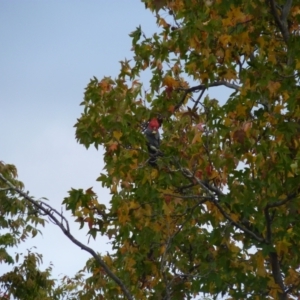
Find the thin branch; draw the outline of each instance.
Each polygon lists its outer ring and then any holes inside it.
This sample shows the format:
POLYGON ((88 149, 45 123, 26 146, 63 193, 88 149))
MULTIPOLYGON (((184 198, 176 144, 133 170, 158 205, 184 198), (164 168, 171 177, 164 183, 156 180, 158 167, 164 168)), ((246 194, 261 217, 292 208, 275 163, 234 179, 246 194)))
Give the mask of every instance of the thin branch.
POLYGON ((257 235, 252 231, 248 229, 242 225, 232 219, 225 211, 217 201, 213 201, 213 202, 223 216, 234 225, 241 230, 251 236, 256 240, 260 242, 265 242, 265 240, 257 235))
POLYGON ((205 91, 205 89, 203 89, 195 102, 193 108, 194 109, 197 107, 205 91))
POLYGON ((164 194, 164 196, 170 196, 175 198, 186 199, 202 199, 201 203, 199 204, 205 203, 207 201, 211 199, 211 197, 204 196, 194 195, 184 195, 186 196, 171 194, 164 194))
POLYGON ((240 87, 238 85, 224 81, 218 81, 213 83, 207 84, 201 84, 187 89, 181 88, 176 89, 179 90, 183 90, 184 92, 183 97, 182 95, 181 99, 177 105, 175 105, 174 110, 175 111, 179 109, 182 104, 183 104, 186 97, 189 93, 203 91, 200 96, 199 100, 196 101, 200 101, 201 98, 205 90, 211 87, 224 86, 233 89, 237 91, 240 91, 240 87))
POLYGON ((197 177, 189 170, 185 168, 180 168, 181 171, 184 176, 190 179, 192 179, 196 180, 197 184, 201 186, 210 196, 210 199, 214 199, 215 195, 212 193, 214 193, 219 196, 223 196, 224 195, 221 190, 207 183, 205 183, 197 177))
POLYGON ((8 186, 19 194, 19 195, 23 197, 32 204, 40 211, 47 215, 52 222, 59 227, 62 231, 72 242, 83 250, 91 254, 98 263, 105 271, 110 278, 120 287, 124 294, 126 298, 130 300, 135 300, 121 279, 115 275, 101 258, 93 249, 85 245, 79 241, 71 234, 69 229, 68 222, 64 216, 48 204, 41 201, 37 201, 33 199, 27 194, 23 192, 23 191, 16 187, 1 174, 0 175, 0 179, 5 182, 8 186), (59 221, 57 217, 61 218, 63 221, 59 221))
POLYGON ((188 89, 183 89, 188 93, 204 90, 210 88, 210 87, 225 86, 232 89, 239 91, 240 89, 241 88, 237 85, 232 83, 230 83, 226 81, 219 81, 212 83, 205 85, 207 84, 201 84, 197 86, 192 87, 188 89))
POLYGON ((288 196, 286 199, 272 203, 268 203, 266 207, 266 208, 270 209, 268 208, 275 208, 283 205, 293 200, 294 199, 295 199, 296 194, 291 194, 293 195, 288 196))

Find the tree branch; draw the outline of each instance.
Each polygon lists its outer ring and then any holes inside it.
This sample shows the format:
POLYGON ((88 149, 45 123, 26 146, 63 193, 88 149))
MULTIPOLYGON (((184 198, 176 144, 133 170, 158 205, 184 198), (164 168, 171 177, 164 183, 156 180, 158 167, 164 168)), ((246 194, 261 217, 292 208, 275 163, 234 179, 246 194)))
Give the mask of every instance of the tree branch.
POLYGON ((283 22, 284 21, 287 22, 288 15, 291 9, 293 0, 287 0, 284 6, 283 6, 281 18, 283 22))
POLYGON ((266 239, 269 244, 271 243, 272 236, 272 232, 271 227, 272 222, 269 212, 269 210, 268 205, 264 210, 265 217, 266 221, 266 239))
POLYGON ((214 200, 213 202, 214 204, 225 218, 229 221, 236 227, 254 238, 256 240, 260 242, 265 242, 265 240, 257 235, 252 231, 248 229, 242 225, 232 219, 225 211, 218 202, 214 200))
POLYGON ((289 195, 286 199, 272 203, 268 203, 266 207, 266 208, 270 209, 268 208, 275 208, 283 205, 294 199, 295 199, 296 195, 297 194, 291 194, 293 195, 289 195))
POLYGON ((279 293, 279 299, 282 300, 286 300, 287 298, 287 293, 285 292, 285 288, 281 274, 280 266, 277 253, 275 252, 270 252, 269 254, 270 262, 272 270, 272 273, 275 283, 278 284, 282 291, 282 292, 279 293))
POLYGON ((23 192, 23 191, 16 187, 1 174, 0 175, 0 179, 8 185, 12 189, 18 193, 19 195, 23 197, 32 204, 40 211, 47 215, 52 222, 59 227, 62 231, 72 242, 83 250, 91 254, 98 263, 105 271, 110 278, 119 286, 128 300, 135 300, 131 294, 121 279, 115 275, 101 258, 93 249, 85 245, 76 239, 70 232, 70 231, 67 219, 60 213, 49 205, 41 201, 37 201, 33 199, 27 194, 23 192), (63 221, 59 221, 58 217, 63 221))
POLYGON ((224 195, 222 191, 219 189, 209 184, 204 182, 197 177, 189 170, 185 168, 180 167, 180 169, 183 175, 188 178, 196 180, 197 184, 201 186, 210 196, 210 199, 214 199, 215 195, 212 193, 214 193, 218 196, 222 196, 224 195))
POLYGON ((201 200, 200 204, 204 203, 209 200, 211 199, 211 197, 195 195, 182 195, 168 194, 164 194, 164 196, 170 196, 175 198, 186 199, 201 199, 201 200))
POLYGON ((272 16, 273 15, 275 22, 279 28, 279 29, 282 34, 284 40, 287 45, 289 39, 289 35, 287 21, 287 17, 290 10, 292 4, 292 0, 287 0, 287 1, 283 8, 281 12, 281 18, 278 13, 276 4, 275 0, 269 0, 271 12, 272 16))
POLYGON ((235 90, 238 91, 240 90, 240 87, 238 85, 231 83, 230 83, 226 81, 216 81, 218 82, 211 83, 207 85, 205 84, 201 84, 197 86, 192 87, 188 89, 185 89, 185 90, 187 93, 199 91, 207 89, 211 87, 224 86, 235 90))
MULTIPOLYGON (((174 107, 174 111, 175 111, 180 108, 184 101, 186 96, 190 93, 194 92, 203 91, 199 97, 196 101, 197 102, 199 102, 205 90, 209 88, 210 87, 225 86, 227 87, 235 90, 239 92, 240 88, 238 85, 230 83, 226 81, 219 81, 217 82, 211 83, 207 85, 203 84, 202 84, 186 89, 180 88, 176 90, 183 90, 184 92, 183 96, 181 98, 180 102, 174 107)), ((196 105, 195 103, 194 107, 194 109, 196 105)))

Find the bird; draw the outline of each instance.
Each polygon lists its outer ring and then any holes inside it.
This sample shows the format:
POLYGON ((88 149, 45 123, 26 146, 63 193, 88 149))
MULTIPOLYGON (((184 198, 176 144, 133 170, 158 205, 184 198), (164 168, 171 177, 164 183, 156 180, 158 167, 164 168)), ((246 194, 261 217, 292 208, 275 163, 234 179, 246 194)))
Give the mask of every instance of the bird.
POLYGON ((149 155, 150 157, 148 162, 153 167, 157 165, 156 162, 158 156, 163 156, 163 153, 159 150, 160 144, 160 138, 159 129, 161 125, 161 121, 160 120, 156 118, 152 118, 149 122, 147 127, 145 131, 145 135, 147 140, 147 144, 149 155))

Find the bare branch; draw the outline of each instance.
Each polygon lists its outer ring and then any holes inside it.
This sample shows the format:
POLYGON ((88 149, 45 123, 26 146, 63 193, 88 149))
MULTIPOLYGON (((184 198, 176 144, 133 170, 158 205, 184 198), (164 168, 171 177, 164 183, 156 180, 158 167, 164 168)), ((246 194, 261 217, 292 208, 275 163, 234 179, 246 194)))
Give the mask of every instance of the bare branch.
POLYGON ((205 91, 205 89, 203 89, 195 102, 193 108, 194 109, 197 107, 205 91))
POLYGON ((238 85, 231 83, 230 83, 226 81, 216 81, 218 82, 211 83, 207 85, 203 84, 201 84, 197 86, 192 87, 184 90, 188 93, 204 90, 210 88, 210 87, 225 86, 227 87, 235 90, 238 91, 240 90, 240 87, 238 85))
POLYGON ((69 229, 68 222, 64 216, 48 204, 40 201, 35 200, 18 188, 16 187, 1 174, 0 175, 0 179, 7 184, 10 188, 17 192, 19 195, 23 197, 32 204, 40 211, 49 217, 50 220, 62 230, 62 231, 72 242, 83 250, 91 254, 97 262, 105 271, 110 278, 120 287, 124 294, 126 298, 130 300, 135 300, 121 279, 115 275, 101 258, 93 249, 85 245, 78 240, 71 234, 69 229), (62 221, 59 221, 58 217, 61 218, 62 221))
POLYGON ((183 103, 186 97, 189 93, 202 91, 202 92, 199 97, 196 101, 194 108, 196 107, 196 102, 197 104, 200 100, 205 90, 211 87, 224 86, 235 90, 239 92, 240 88, 238 85, 224 81, 219 81, 207 85, 203 84, 198 85, 187 89, 182 88, 176 89, 179 90, 183 90, 184 92, 184 93, 179 102, 175 107, 174 110, 175 111, 180 108, 180 107, 183 103))

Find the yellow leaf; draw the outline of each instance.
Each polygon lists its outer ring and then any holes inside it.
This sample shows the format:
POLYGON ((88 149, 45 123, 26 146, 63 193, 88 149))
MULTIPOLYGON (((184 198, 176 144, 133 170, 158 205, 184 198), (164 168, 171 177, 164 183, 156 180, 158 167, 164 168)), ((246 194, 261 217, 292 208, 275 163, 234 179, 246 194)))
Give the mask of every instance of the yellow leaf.
POLYGON ((289 248, 291 245, 291 243, 287 242, 284 238, 283 240, 276 243, 276 247, 275 245, 277 251, 282 255, 288 253, 289 248))
POLYGON ((129 205, 129 209, 136 209, 140 207, 140 206, 137 202, 133 201, 130 201, 129 205))
POLYGON ((278 292, 282 291, 279 285, 277 284, 273 281, 273 278, 271 278, 268 283, 268 286, 270 290, 269 294, 272 298, 273 299, 278 299, 278 292))
POLYGON ((207 72, 204 72, 200 74, 200 79, 203 80, 201 81, 205 83, 205 81, 206 83, 209 78, 209 76, 207 72))
POLYGON ((157 169, 153 169, 151 172, 151 179, 154 179, 158 177, 158 170, 157 169))
POLYGON ((238 103, 236 110, 238 116, 244 116, 246 115, 246 111, 247 107, 243 105, 239 104, 238 103))
POLYGON ((125 265, 127 269, 131 270, 132 268, 136 263, 136 261, 131 257, 127 257, 125 260, 125 265))
POLYGON ((169 28, 170 27, 170 23, 169 25, 165 20, 166 19, 160 18, 159 21, 159 26, 161 26, 165 28, 169 28))
POLYGON ((197 50, 198 50, 200 46, 200 42, 197 36, 194 35, 190 40, 189 43, 191 48, 193 48, 197 50))
POLYGON ((165 201, 163 204, 163 210, 165 215, 168 216, 171 214, 171 210, 169 206, 165 201))
POLYGON ((113 183, 111 187, 111 193, 113 194, 117 193, 117 184, 115 183, 113 183))
POLYGON ((231 219, 236 222, 239 220, 239 216, 235 214, 231 213, 230 216, 231 219))
POLYGON ((172 77, 168 75, 163 79, 163 84, 164 86, 176 88, 179 87, 179 82, 175 79, 172 77))
POLYGON ((235 80, 237 79, 236 72, 234 69, 227 69, 226 73, 223 76, 223 78, 229 81, 231 80, 235 80))
POLYGON ((257 41, 261 48, 264 48, 265 44, 265 38, 263 36, 259 36, 257 40, 257 41))
POLYGON ((300 282, 300 274, 293 269, 290 268, 288 271, 288 275, 285 280, 285 284, 287 285, 291 285, 298 286, 300 282))
POLYGON ((123 132, 117 131, 113 131, 113 136, 116 140, 117 139, 118 142, 123 134, 121 133, 123 132))
POLYGON ((159 222, 155 222, 151 224, 151 229, 152 229, 156 232, 161 232, 162 228, 161 224, 157 223, 159 222))
POLYGON ((121 205, 123 206, 119 208, 117 212, 118 216, 118 221, 119 219, 120 224, 125 224, 126 222, 130 220, 129 215, 129 206, 128 208, 127 204, 123 204, 125 205, 121 205))
POLYGON ((202 133, 201 132, 197 132, 194 137, 192 141, 192 144, 194 144, 198 142, 201 142, 201 137, 202 133))
POLYGON ((266 276, 266 272, 264 264, 265 261, 263 256, 262 251, 258 251, 256 254, 257 270, 257 275, 260 276, 264 277, 266 276))
POLYGON ((278 82, 271 81, 267 84, 269 85, 267 86, 269 90, 271 95, 275 95, 276 94, 278 89, 280 88, 281 84, 278 82))
POLYGON ((270 53, 268 56, 268 61, 274 64, 276 64, 277 60, 276 61, 276 57, 274 53, 270 53))
POLYGON ((226 34, 225 35, 221 35, 219 38, 219 42, 223 45, 222 46, 226 47, 231 40, 231 36, 226 34))
POLYGON ((278 199, 281 200, 285 200, 287 197, 287 195, 283 194, 279 196, 278 199))

